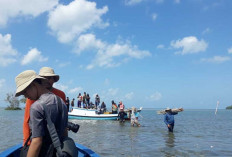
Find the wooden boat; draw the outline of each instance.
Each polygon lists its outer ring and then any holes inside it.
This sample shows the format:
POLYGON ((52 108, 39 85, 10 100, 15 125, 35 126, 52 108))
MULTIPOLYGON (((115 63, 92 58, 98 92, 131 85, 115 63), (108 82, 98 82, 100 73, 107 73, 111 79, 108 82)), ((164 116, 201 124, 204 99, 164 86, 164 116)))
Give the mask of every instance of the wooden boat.
MULTIPOLYGON (((85 119, 102 120, 117 120, 118 116, 118 114, 113 114, 109 112, 106 112, 102 114, 98 114, 97 112, 98 111, 94 109, 90 109, 80 108, 74 107, 72 111, 68 113, 69 119, 85 119)), ((130 111, 131 111, 130 109, 126 109, 125 111, 127 114, 126 119, 130 119, 130 111)), ((139 112, 142 110, 142 106, 141 108, 136 111, 139 112)))
MULTIPOLYGON (((22 147, 22 144, 17 144, 19 145, 16 145, 12 147, 11 147, 4 151, 0 153, 0 157, 19 157, 20 155, 20 151, 22 147)), ((78 157, 99 157, 99 155, 94 152, 90 149, 80 144, 76 143, 75 143, 78 150, 78 157)))

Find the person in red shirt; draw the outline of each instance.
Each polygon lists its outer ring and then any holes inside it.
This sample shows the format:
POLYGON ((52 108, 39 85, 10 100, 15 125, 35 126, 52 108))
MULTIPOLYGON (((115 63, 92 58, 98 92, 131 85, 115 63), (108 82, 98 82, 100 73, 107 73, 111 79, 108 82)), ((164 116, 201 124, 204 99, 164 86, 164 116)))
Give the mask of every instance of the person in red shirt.
MULTIPOLYGON (((53 84, 59 80, 59 75, 56 75, 53 69, 49 67, 44 67, 40 69, 39 75, 47 79, 49 81, 42 81, 42 85, 44 86, 56 95, 60 97, 64 102, 66 101, 66 97, 64 92, 60 90, 53 87, 53 84)), ((28 138, 29 138, 30 134, 29 122, 30 116, 30 110, 31 106, 35 101, 36 100, 31 100, 27 98, 26 101, 25 111, 24 115, 23 130, 23 146, 28 138)), ((30 144, 30 141, 27 143, 30 144)))

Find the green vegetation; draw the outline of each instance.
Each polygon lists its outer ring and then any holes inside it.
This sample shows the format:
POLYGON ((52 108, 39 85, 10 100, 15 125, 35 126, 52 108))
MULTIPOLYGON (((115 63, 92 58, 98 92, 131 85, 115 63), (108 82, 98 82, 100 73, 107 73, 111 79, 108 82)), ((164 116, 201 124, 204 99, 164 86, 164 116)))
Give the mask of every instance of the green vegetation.
POLYGON ((7 95, 5 101, 9 103, 10 105, 5 108, 5 110, 21 110, 21 108, 19 106, 20 102, 17 97, 15 97, 13 93, 7 93, 7 95))
POLYGON ((228 106, 227 105, 226 109, 232 109, 232 105, 228 106))
POLYGON ((26 102, 26 98, 24 97, 20 99, 20 103, 21 103, 25 104, 26 102))

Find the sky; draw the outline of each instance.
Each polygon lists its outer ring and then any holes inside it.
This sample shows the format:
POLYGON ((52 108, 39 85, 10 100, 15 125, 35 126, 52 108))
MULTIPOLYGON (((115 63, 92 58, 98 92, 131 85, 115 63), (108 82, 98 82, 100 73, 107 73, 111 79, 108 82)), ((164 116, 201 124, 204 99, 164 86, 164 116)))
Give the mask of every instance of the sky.
POLYGON ((60 75, 60 79, 53 87, 63 90, 70 99, 76 98, 79 93, 88 92, 93 102, 96 94, 106 103, 107 107, 111 107, 111 100, 117 102, 122 101, 126 107, 162 108, 171 107, 182 107, 186 109, 215 109, 219 100, 219 108, 223 109, 227 106, 232 105, 232 58, 232 0, 97 0, 93 1, 80 0, 0 0, 0 106, 4 107, 8 105, 4 100, 7 93, 16 93, 15 77, 24 70, 35 70, 38 74, 40 69, 45 66, 53 68, 56 74, 60 75))

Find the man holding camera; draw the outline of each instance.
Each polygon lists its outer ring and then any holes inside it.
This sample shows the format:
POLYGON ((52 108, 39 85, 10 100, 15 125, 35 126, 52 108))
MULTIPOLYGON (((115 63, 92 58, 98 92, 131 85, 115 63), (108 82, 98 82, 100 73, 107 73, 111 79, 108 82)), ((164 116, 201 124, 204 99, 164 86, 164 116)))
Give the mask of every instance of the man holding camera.
MULTIPOLYGON (((35 101, 30 108, 30 121, 29 125, 31 134, 30 134, 31 142, 29 147, 26 141, 25 146, 20 152, 20 156, 27 156, 32 157, 52 155, 55 153, 52 148, 52 144, 53 142, 51 134, 56 135, 58 139, 63 139, 67 138, 67 128, 68 116, 67 107, 63 101, 41 83, 48 82, 44 77, 39 76, 32 70, 26 70, 18 75, 15 80, 17 87, 15 96, 25 95, 25 97, 35 101), (50 131, 52 128, 49 130, 50 124, 48 128, 48 123, 53 124, 55 131, 50 131), (56 109, 58 104, 58 110, 56 109), (59 120, 59 123, 56 122, 59 120)), ((62 152, 59 154, 63 154, 62 152)))
MULTIPOLYGON (((60 90, 53 87, 53 84, 59 80, 59 75, 56 75, 53 69, 49 67, 44 67, 40 69, 39 76, 46 78, 49 81, 43 81, 42 79, 42 85, 53 93, 58 96, 65 102, 66 97, 64 92, 60 90)), ((29 138, 30 134, 29 122, 30 116, 30 111, 31 105, 36 101, 27 98, 26 102, 24 118, 23 127, 23 146, 28 138, 29 138)), ((30 143, 31 142, 27 143, 30 144, 30 143)))

